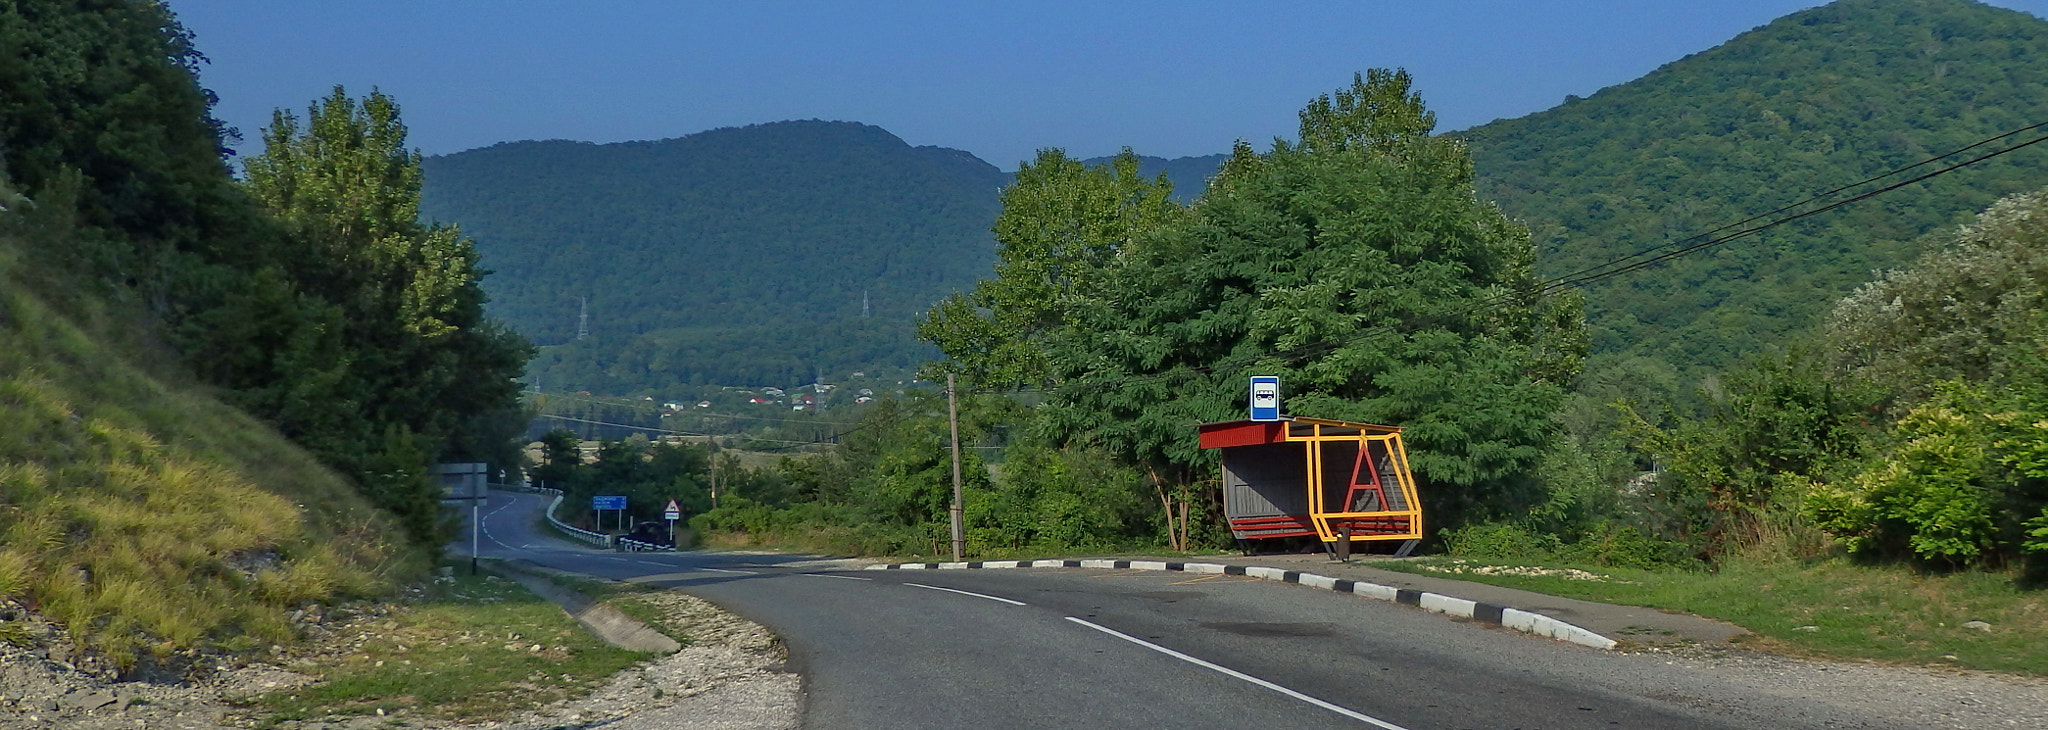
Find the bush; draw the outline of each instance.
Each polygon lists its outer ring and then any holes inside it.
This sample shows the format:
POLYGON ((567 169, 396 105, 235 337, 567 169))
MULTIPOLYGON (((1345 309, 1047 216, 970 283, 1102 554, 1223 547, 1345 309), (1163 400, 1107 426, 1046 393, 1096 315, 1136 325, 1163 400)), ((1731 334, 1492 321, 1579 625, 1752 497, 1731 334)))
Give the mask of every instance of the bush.
POLYGON ((1853 551, 1884 557, 1907 557, 1957 566, 2030 551, 2038 538, 2030 528, 2042 527, 2025 518, 2041 508, 2045 493, 2039 459, 2048 413, 2025 388, 1990 389, 1953 381, 1936 385, 1934 397, 1909 411, 1893 429, 1894 445, 1885 456, 1851 479, 1815 488, 1804 501, 1804 512, 1853 551))
POLYGON ((1557 536, 1533 531, 1511 523, 1481 523, 1443 532, 1443 537, 1450 555, 1469 559, 1507 561, 1540 561, 1554 559, 1564 550, 1565 544, 1557 536))
POLYGON ((1674 567, 1690 567, 1695 563, 1687 554, 1687 548, 1683 544, 1651 538, 1633 527, 1602 525, 1567 546, 1560 555, 1567 562, 1587 563, 1614 568, 1654 569, 1674 567))
POLYGON ((1514 523, 1482 523, 1444 532, 1450 556, 1470 559, 1507 562, 1559 562, 1588 564, 1614 568, 1652 569, 1691 566, 1693 562, 1682 544, 1648 537, 1634 527, 1599 524, 1579 539, 1567 542, 1556 535, 1529 529, 1514 523))

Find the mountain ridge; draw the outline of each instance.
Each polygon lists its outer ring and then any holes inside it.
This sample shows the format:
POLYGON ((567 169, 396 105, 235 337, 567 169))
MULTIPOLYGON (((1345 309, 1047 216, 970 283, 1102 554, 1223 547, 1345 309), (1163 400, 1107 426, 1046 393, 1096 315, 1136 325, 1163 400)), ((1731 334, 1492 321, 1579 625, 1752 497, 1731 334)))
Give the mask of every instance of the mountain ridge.
POLYGON ((993 263, 993 243, 987 231, 1004 174, 968 153, 935 146, 913 147, 876 125, 808 120, 723 128, 665 140, 610 143, 515 142, 428 159, 424 215, 458 224, 478 241, 495 313, 544 347, 534 373, 569 386, 613 392, 643 390, 649 369, 673 376, 676 382, 796 385, 826 373, 884 366, 911 367, 928 353, 912 334, 911 317, 993 263), (582 298, 589 297, 590 337, 577 339, 582 298), (724 362, 693 360, 692 350, 710 347, 727 354, 724 362))
MULTIPOLYGON (((1963 0, 1847 0, 1786 15, 1643 75, 1538 112, 1455 131, 1473 150, 1477 193, 1532 229, 1544 273, 1566 272, 1687 236, 2019 126, 2041 110, 2025 100, 2048 98, 2048 41, 2048 20, 1963 0)), ((739 141, 768 132, 826 128, 868 154, 886 147, 952 173, 910 178, 935 183, 898 211, 950 211, 944 234, 958 246, 911 245, 855 262, 836 262, 832 276, 818 283, 835 294, 823 303, 803 297, 788 280, 758 282, 755 298, 805 302, 775 310, 825 329, 841 326, 866 293, 872 314, 892 323, 863 330, 873 347, 831 349, 788 338, 742 337, 711 327, 618 321, 601 294, 575 292, 558 282, 536 296, 506 296, 519 268, 565 264, 510 255, 496 221, 455 219, 477 238, 493 277, 494 311, 543 345, 568 345, 537 360, 544 369, 573 352, 577 301, 592 295, 593 336, 641 338, 666 330, 656 347, 667 355, 623 363, 602 363, 590 346, 566 382, 616 388, 666 366, 654 360, 688 359, 683 342, 744 350, 743 359, 780 361, 753 381, 708 375, 684 382, 793 383, 860 360, 903 366, 932 352, 900 327, 931 301, 987 275, 993 249, 986 230, 1007 175, 968 152, 933 146, 912 147, 872 124, 810 121, 721 128, 670 140, 618 143, 564 143, 560 150, 661 151, 664 145, 739 141), (883 271, 895 267, 916 286, 877 290, 883 271), (963 204, 939 188, 949 183, 990 192, 963 204), (950 258, 935 267, 906 259, 935 255, 950 258)), ((1831 301, 1868 279, 1871 271, 1902 265, 1921 251, 1920 237, 1961 220, 2001 196, 2040 185, 2026 170, 2045 159, 2032 152, 1899 191, 1886 197, 1587 289, 1596 352, 1650 356, 1707 371, 1793 339, 1831 301)), ((1226 154, 1170 158, 1140 156, 1142 174, 1167 174, 1182 201, 1197 197, 1226 154)), ((461 159, 479 159, 535 143, 508 143, 429 160, 429 212, 452 213, 436 181, 461 159)), ((774 212, 735 193, 715 208, 734 215, 774 212)), ((778 221, 789 229, 830 229, 813 211, 778 221)), ((789 256, 774 240, 744 245, 764 257, 789 256)), ((624 238, 652 238, 645 220, 626 220, 624 238)), ((862 176, 866 184, 897 184, 896 171, 862 176)), ((860 165, 842 162, 823 177, 851 175, 860 165)), ((807 154, 844 153, 814 145, 807 154)))

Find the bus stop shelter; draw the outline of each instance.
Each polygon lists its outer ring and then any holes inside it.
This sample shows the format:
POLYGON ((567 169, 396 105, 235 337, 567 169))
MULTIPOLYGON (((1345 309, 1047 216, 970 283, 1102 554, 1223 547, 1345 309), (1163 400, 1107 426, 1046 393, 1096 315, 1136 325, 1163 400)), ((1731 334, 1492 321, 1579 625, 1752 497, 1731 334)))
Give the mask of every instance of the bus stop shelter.
POLYGON ((1327 544, 1345 541, 1341 552, 1348 555, 1351 542, 1395 540, 1417 541, 1422 537, 1422 512, 1399 427, 1292 416, 1270 421, 1242 420, 1199 425, 1201 448, 1221 450, 1223 495, 1226 517, 1233 535, 1242 540, 1314 537, 1327 544))

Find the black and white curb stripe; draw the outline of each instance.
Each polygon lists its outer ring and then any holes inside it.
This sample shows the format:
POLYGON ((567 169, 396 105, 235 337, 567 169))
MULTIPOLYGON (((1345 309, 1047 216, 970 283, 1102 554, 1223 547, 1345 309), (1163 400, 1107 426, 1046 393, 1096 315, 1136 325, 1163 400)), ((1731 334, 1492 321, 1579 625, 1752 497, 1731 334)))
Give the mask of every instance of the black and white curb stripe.
POLYGON ((1600 649, 1612 649, 1617 642, 1584 628, 1537 613, 1438 594, 1269 567, 1159 561, 1090 559, 1085 560, 985 561, 870 565, 867 570, 924 570, 1034 568, 1075 568, 1153 570, 1242 576, 1281 581, 1415 606, 1421 609, 1503 626, 1528 633, 1600 649))

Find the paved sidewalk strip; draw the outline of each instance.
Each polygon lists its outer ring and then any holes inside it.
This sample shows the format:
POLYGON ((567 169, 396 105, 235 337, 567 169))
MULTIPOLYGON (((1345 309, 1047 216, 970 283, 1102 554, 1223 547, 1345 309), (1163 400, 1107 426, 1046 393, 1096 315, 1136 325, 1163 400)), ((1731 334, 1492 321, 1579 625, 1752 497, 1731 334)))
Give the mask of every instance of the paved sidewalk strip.
POLYGON ((1280 581, 1414 606, 1425 610, 1507 627, 1528 633, 1604 650, 1614 648, 1616 641, 1579 626, 1533 612, 1434 593, 1386 586, 1368 582, 1339 579, 1316 574, 1270 567, 1163 561, 1090 559, 1081 560, 982 561, 870 565, 866 570, 949 570, 972 569, 1062 568, 1123 569, 1237 575, 1280 581))

